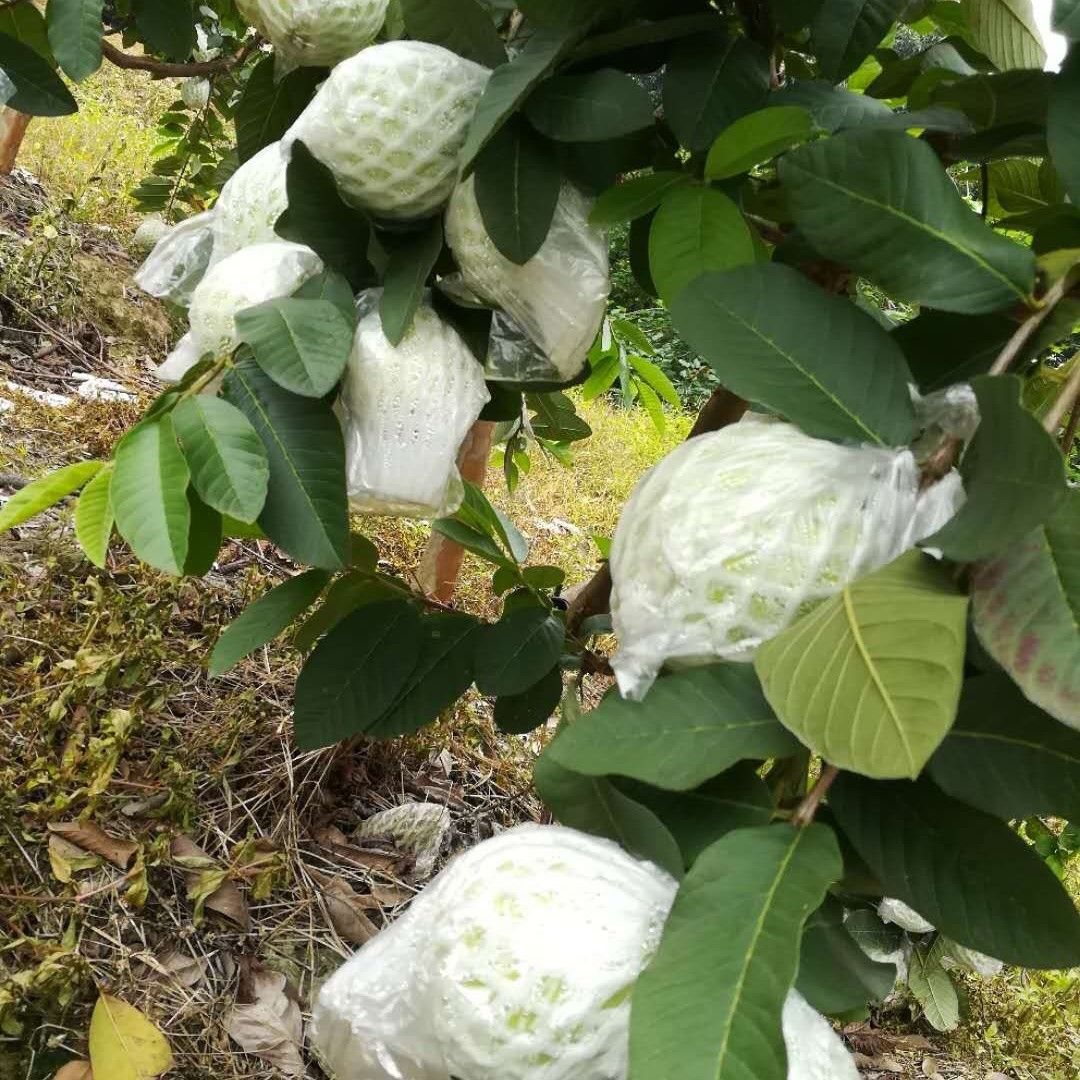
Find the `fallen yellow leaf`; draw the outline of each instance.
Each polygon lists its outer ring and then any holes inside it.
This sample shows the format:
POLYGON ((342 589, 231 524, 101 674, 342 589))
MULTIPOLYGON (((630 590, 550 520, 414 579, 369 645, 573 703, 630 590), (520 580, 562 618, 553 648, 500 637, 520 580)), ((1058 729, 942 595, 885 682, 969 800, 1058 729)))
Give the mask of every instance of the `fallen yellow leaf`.
POLYGON ((102 993, 92 1015, 89 1033, 89 1052, 94 1075, 109 1080, 152 1080, 172 1067, 173 1059, 169 1044, 160 1030, 138 1010, 117 998, 102 993))

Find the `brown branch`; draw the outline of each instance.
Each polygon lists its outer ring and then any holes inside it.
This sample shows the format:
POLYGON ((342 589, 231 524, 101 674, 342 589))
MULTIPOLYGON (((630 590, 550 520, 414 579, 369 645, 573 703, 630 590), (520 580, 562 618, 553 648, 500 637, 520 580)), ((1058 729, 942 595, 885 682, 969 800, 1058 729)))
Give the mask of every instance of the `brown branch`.
POLYGON ((243 64, 250 54, 254 43, 249 44, 236 55, 205 62, 190 62, 180 63, 164 61, 145 56, 136 56, 122 51, 103 38, 101 45, 103 56, 116 66, 126 70, 139 70, 149 72, 160 77, 182 78, 214 75, 226 73, 243 64))
POLYGON ((841 771, 834 765, 826 765, 813 788, 804 798, 792 817, 792 824, 799 828, 804 828, 812 823, 819 807, 841 771))
POLYGON ((1080 402, 1073 406, 1069 422, 1062 437, 1061 446, 1064 455, 1068 458, 1074 443, 1080 430, 1080 402))
POLYGON ((1006 344, 989 371, 990 375, 1000 375, 1008 371, 1019 356, 1034 334, 1076 283, 1070 274, 1066 274, 1048 290, 1042 300, 1042 305, 1024 321, 1006 344))
MULTIPOLYGON (((570 634, 575 637, 581 625, 590 615, 605 613, 609 610, 612 586, 610 567, 606 561, 596 572, 592 578, 571 595, 567 615, 567 627, 570 634)), ((702 408, 687 438, 691 439, 705 433, 722 429, 740 420, 748 408, 747 402, 722 387, 718 387, 702 408)))
MULTIPOLYGON (((456 542, 434 531, 423 554, 419 571, 419 583, 424 593, 429 597, 442 602, 450 602, 455 593, 464 557, 464 549, 456 542)), ((494 437, 495 423, 488 421, 477 421, 467 435, 459 452, 458 465, 462 479, 483 488, 494 437)))

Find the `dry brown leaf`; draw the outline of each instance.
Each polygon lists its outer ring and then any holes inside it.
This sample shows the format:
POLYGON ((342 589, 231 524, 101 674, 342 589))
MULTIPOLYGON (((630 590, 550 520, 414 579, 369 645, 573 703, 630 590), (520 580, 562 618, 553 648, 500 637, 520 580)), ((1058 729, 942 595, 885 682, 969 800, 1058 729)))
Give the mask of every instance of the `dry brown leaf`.
POLYGON ((341 878, 321 873, 312 869, 310 873, 322 890, 322 898, 332 925, 342 939, 352 944, 362 944, 374 937, 378 930, 365 913, 363 899, 341 878))
POLYGON ((89 1061, 73 1061, 62 1066, 58 1072, 54 1076, 53 1080, 93 1080, 93 1075, 89 1061))
POLYGON ((190 897, 201 899, 204 906, 230 920, 246 931, 250 925, 250 918, 246 900, 236 884, 224 876, 225 871, 212 869, 218 865, 206 852, 187 836, 179 835, 173 839, 171 846, 171 856, 185 867, 184 875, 190 897))
POLYGON ((190 989, 195 987, 205 980, 208 969, 207 960, 176 950, 171 950, 154 959, 154 969, 159 977, 178 983, 182 987, 190 989))
POLYGON ((332 826, 314 830, 313 837, 319 845, 345 863, 359 869, 376 870, 399 874, 411 868, 413 860, 399 851, 391 845, 371 843, 360 846, 349 843, 343 833, 332 826))
POLYGON ((72 843, 59 834, 54 833, 49 836, 48 851, 51 869, 57 880, 64 884, 70 883, 76 873, 101 866, 103 861, 101 857, 72 843))
POLYGON ((940 1078, 942 1074, 939 1069, 936 1061, 930 1057, 924 1057, 922 1064, 922 1071, 924 1076, 928 1078, 940 1078))
POLYGON ((903 1074, 904 1068, 896 1059, 889 1055, 880 1055, 870 1060, 870 1067, 894 1074, 903 1074))
POLYGON ((300 1050, 303 1038, 303 1024, 299 1005, 286 993, 286 976, 250 961, 241 961, 246 966, 241 978, 243 990, 253 1001, 234 1005, 226 1020, 227 1033, 245 1053, 257 1057, 280 1070, 286 1076, 304 1076, 305 1069, 300 1050))
POLYGON ((914 1050, 934 1050, 933 1043, 924 1036, 915 1034, 905 1035, 896 1035, 885 1032, 883 1036, 892 1047, 914 1050))
POLYGON ((411 891, 399 886, 391 885, 372 884, 371 890, 372 895, 381 906, 390 907, 395 907, 412 899, 415 894, 411 891))
POLYGON ((101 856, 121 869, 126 871, 139 849, 138 843, 112 836, 91 821, 74 821, 48 824, 50 832, 59 836, 82 849, 101 856))

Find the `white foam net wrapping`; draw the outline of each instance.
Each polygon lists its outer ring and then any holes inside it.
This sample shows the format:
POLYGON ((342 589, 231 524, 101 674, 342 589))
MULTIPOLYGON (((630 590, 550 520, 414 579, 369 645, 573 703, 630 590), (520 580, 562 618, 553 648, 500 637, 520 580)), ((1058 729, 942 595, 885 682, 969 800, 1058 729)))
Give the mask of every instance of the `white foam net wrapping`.
MULTIPOLYGON (((447 1080, 450 1076, 479 1080, 626 1080, 631 989, 656 948, 677 889, 675 881, 655 866, 635 860, 614 843, 557 826, 522 825, 485 842, 459 857, 421 894, 404 916, 365 946, 325 984, 314 1006, 312 1042, 340 1080, 447 1080)), ((789 1055, 789 1080, 857 1080, 853 1062, 829 1024, 793 992, 783 1010, 783 1032, 789 1055)))
POLYGON ((357 207, 386 218, 408 220, 432 214, 448 200, 459 175, 458 156, 490 71, 437 45, 413 41, 395 41, 372 46, 338 65, 287 135, 288 140, 300 139, 333 174, 343 197, 357 207))
POLYGON ((278 72, 284 72, 299 66, 333 66, 373 42, 386 18, 388 0, 237 0, 237 9, 276 47, 278 72))
POLYGON ((224 185, 214 209, 212 263, 216 264, 224 258, 254 244, 274 242, 278 239, 273 227, 287 208, 287 174, 289 155, 283 144, 279 142, 268 145, 241 166, 224 185))
POLYGON ((621 646, 612 663, 624 696, 642 697, 665 662, 751 661, 758 647, 852 580, 882 566, 940 527, 956 510, 964 494, 956 478, 919 493, 919 471, 910 451, 847 447, 809 437, 792 425, 752 419, 683 443, 641 480, 624 510, 615 535, 611 556, 613 622, 621 646))
POLYGON ((307 280, 323 270, 322 260, 310 249, 300 244, 278 242, 251 246, 226 258, 210 269, 194 291, 189 312, 189 329, 156 372, 164 382, 178 381, 205 355, 219 356, 234 350, 239 343, 236 333, 235 318, 239 312, 269 300, 290 296, 307 280))
POLYGON ((148 254, 163 239, 172 231, 172 227, 159 215, 149 215, 143 219, 134 234, 132 243, 136 250, 148 254))
POLYGON ((355 508, 366 512, 431 518, 451 513, 459 506, 464 491, 455 461, 462 442, 489 399, 481 366, 457 332, 439 317, 426 300, 419 306, 412 327, 396 348, 384 335, 378 308, 381 290, 369 290, 358 301, 359 322, 353 350, 343 381, 340 405, 346 442, 348 491, 355 508))
POLYGON ((205 274, 210 261, 214 242, 213 233, 214 211, 208 211, 192 217, 173 227, 157 240, 152 251, 134 275, 135 283, 147 294, 187 307, 190 302, 195 289, 205 274))
POLYGON ((528 349, 510 333, 494 335, 488 362, 488 378, 511 381, 569 381, 581 371, 603 319, 610 287, 607 235, 587 223, 590 202, 574 185, 564 183, 548 236, 538 253, 524 265, 515 265, 498 251, 485 229, 471 177, 456 188, 446 214, 446 236, 466 286, 481 299, 505 311, 540 349, 528 349))

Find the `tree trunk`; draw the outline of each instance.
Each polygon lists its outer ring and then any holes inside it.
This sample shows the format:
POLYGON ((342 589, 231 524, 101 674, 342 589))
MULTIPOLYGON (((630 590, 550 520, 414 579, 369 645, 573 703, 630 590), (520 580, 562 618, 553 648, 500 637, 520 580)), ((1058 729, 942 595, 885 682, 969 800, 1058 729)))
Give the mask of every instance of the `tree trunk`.
POLYGON ((4 107, 0 112, 0 176, 9 175, 14 167, 26 130, 31 120, 29 116, 4 107))
MULTIPOLYGON (((439 534, 433 533, 423 556, 419 571, 419 580, 424 592, 445 604, 451 600, 455 592, 465 550, 458 544, 439 534)), ((463 443, 458 460, 459 469, 464 480, 483 488, 492 447, 495 423, 487 421, 478 421, 472 428, 463 443)))

